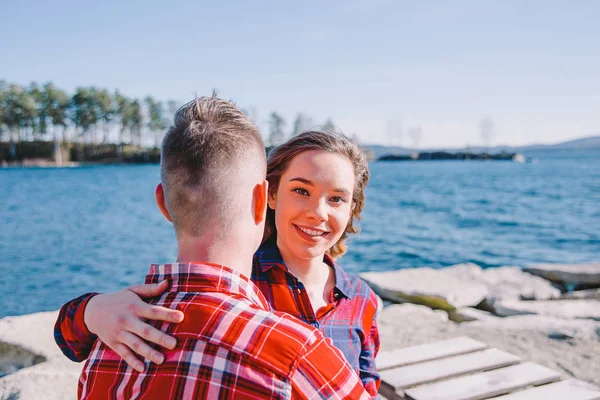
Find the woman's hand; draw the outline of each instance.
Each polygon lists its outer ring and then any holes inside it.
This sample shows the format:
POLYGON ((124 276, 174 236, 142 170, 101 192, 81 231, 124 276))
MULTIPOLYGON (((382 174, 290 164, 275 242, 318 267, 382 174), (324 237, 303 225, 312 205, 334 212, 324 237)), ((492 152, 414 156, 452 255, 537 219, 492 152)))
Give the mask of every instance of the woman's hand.
POLYGON ((85 307, 84 321, 88 329, 95 334, 109 347, 122 357, 126 363, 139 372, 144 372, 144 363, 134 354, 137 354, 158 364, 164 362, 164 356, 146 343, 148 341, 172 350, 176 345, 176 339, 146 323, 143 319, 156 320, 178 323, 183 321, 184 316, 181 311, 148 304, 141 299, 160 295, 167 289, 168 285, 166 280, 156 284, 143 284, 135 285, 115 293, 95 295, 85 307))

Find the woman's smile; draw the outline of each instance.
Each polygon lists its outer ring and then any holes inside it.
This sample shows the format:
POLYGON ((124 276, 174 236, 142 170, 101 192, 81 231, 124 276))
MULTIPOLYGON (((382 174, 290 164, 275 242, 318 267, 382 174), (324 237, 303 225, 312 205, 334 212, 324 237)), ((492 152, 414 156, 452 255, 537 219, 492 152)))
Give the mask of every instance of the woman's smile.
POLYGON ((324 238, 330 233, 327 231, 315 228, 310 228, 305 226, 294 224, 292 224, 298 231, 301 236, 301 237, 312 240, 316 240, 320 238, 324 238))

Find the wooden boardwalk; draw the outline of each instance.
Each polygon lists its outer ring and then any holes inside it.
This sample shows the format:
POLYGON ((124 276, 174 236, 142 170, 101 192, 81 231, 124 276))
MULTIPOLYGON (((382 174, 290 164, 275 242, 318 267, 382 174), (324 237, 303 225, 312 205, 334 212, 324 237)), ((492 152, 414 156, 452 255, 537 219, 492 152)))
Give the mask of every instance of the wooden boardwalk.
POLYGON ((377 355, 377 366, 382 379, 380 394, 391 400, 476 400, 485 399, 520 400, 600 400, 600 388, 575 379, 561 380, 561 375, 557 372, 532 362, 523 362, 518 356, 493 348, 489 348, 486 344, 464 336, 432 343, 404 348, 377 355))

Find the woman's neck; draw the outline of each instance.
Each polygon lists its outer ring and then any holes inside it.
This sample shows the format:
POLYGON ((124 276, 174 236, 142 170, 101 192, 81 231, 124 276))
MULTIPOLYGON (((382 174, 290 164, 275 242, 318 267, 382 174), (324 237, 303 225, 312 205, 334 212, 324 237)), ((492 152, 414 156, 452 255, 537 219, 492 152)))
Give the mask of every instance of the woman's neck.
POLYGON ((324 256, 323 254, 310 258, 299 258, 295 256, 282 247, 279 248, 282 258, 289 271, 293 274, 306 286, 311 286, 321 284, 327 281, 330 273, 330 267, 324 261, 324 256))

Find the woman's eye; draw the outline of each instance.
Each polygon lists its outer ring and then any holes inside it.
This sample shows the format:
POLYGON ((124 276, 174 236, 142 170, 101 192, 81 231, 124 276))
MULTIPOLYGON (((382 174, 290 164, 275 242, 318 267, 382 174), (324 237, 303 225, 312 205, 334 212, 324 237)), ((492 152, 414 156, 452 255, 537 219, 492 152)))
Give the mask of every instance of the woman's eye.
POLYGON ((330 197, 330 201, 334 202, 335 203, 345 203, 348 201, 344 198, 339 196, 335 196, 331 198, 330 197))
POLYGON ((293 191, 301 195, 305 196, 309 194, 307 190, 302 188, 294 188, 293 191))

